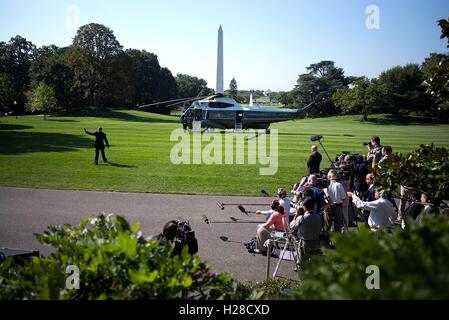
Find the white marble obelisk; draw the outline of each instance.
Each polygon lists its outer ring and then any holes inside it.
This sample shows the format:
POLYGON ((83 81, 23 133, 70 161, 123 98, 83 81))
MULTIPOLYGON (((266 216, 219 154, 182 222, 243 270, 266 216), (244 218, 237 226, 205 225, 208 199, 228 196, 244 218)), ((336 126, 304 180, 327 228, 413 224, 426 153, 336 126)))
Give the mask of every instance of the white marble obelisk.
POLYGON ((252 92, 250 95, 249 106, 253 106, 253 97, 252 92))
POLYGON ((220 26, 218 32, 218 37, 217 58, 217 68, 216 89, 216 94, 220 93, 222 94, 224 93, 224 89, 223 62, 223 31, 221 25, 220 26))

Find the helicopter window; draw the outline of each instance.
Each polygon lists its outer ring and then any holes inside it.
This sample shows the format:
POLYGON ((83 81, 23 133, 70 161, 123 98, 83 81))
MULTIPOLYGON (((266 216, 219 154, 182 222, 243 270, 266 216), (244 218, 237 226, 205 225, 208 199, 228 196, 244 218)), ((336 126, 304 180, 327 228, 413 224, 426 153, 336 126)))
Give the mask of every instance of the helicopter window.
POLYGON ((232 107, 233 105, 233 104, 222 102, 211 101, 210 103, 209 101, 209 107, 212 108, 225 108, 232 107))

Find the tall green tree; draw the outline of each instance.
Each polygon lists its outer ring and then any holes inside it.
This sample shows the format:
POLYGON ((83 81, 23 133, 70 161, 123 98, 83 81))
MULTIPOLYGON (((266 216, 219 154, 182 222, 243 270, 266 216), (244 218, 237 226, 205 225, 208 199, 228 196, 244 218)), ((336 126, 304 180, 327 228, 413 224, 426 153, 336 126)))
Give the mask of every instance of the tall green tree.
MULTIPOLYGON (((431 55, 430 59, 425 62, 425 66, 428 72, 425 74, 426 78, 427 92, 431 96, 434 101, 434 113, 436 110, 437 119, 442 118, 449 121, 449 55, 431 55)), ((441 29, 441 39, 447 39, 448 43, 447 46, 449 49, 449 18, 439 20, 438 23, 441 29)))
POLYGON ((176 80, 178 95, 179 98, 184 98, 207 95, 211 93, 211 89, 207 88, 207 82, 203 79, 192 76, 185 74, 178 73, 175 78, 176 80))
POLYGON ((293 98, 292 92, 281 92, 283 91, 279 92, 275 95, 274 100, 280 103, 285 107, 290 105, 293 104, 294 100, 294 96, 293 98))
POLYGON ((57 106, 57 102, 53 88, 49 86, 43 82, 40 82, 35 89, 31 91, 29 100, 26 106, 27 110, 31 112, 44 112, 44 120, 46 120, 46 115, 51 112, 58 110, 57 106))
POLYGON ((92 102, 97 113, 101 111, 103 102, 109 95, 113 95, 113 88, 107 85, 111 83, 107 78, 110 76, 111 66, 114 56, 122 52, 122 46, 116 38, 112 30, 101 24, 94 23, 90 23, 79 28, 73 40, 71 53, 69 64, 74 72, 75 86, 81 89, 88 100, 92 102))
POLYGON ((68 48, 59 48, 56 46, 53 45, 49 46, 44 46, 38 49, 38 54, 36 59, 32 63, 30 69, 31 89, 36 88, 42 81, 53 88, 58 108, 70 113, 78 113, 81 107, 84 103, 81 92, 74 85, 74 76, 72 71, 67 64, 67 60, 70 49, 68 48))
MULTIPOLYGON (((160 71, 159 78, 160 79, 158 89, 158 98, 162 100, 166 100, 173 99, 178 95, 179 95, 178 91, 177 82, 171 71, 167 67, 162 67, 160 71)), ((200 93, 202 95, 206 95, 210 94, 210 89, 206 87, 201 90, 200 93)))
POLYGON ((238 91, 237 82, 235 78, 236 77, 233 77, 230 82, 229 87, 229 93, 232 98, 237 101, 238 91))
POLYGON ((159 98, 158 88, 161 76, 161 69, 157 55, 144 50, 128 49, 125 54, 131 59, 132 67, 132 78, 134 90, 134 96, 133 98, 135 105, 139 105, 153 102, 154 101, 159 98))
POLYGON ((316 116, 323 115, 328 115, 335 114, 337 110, 331 98, 334 92, 340 88, 346 87, 356 78, 350 77, 345 77, 343 69, 335 66, 334 61, 321 61, 321 62, 308 66, 307 69, 308 73, 299 75, 296 86, 293 91, 294 103, 299 108, 312 102, 316 102, 309 113, 316 116))
POLYGON ((392 100, 391 109, 386 110, 388 113, 397 114, 413 112, 417 112, 421 113, 425 112, 428 106, 428 100, 425 95, 424 76, 419 64, 409 64, 404 66, 397 66, 381 73, 378 80, 380 84, 386 85, 391 95, 392 100))
POLYGON ((368 121, 368 115, 380 111, 386 105, 391 103, 387 85, 379 83, 376 79, 371 81, 366 78, 354 81, 352 88, 348 88, 344 87, 339 89, 333 94, 332 99, 335 105, 345 113, 356 113, 362 115, 361 121, 368 121))
POLYGON ((30 84, 29 71, 32 62, 36 56, 36 46, 31 42, 18 35, 10 39, 9 43, 0 42, 0 98, 5 109, 14 111, 15 114, 19 114, 23 112, 25 104, 27 100, 25 93, 28 89, 30 84))

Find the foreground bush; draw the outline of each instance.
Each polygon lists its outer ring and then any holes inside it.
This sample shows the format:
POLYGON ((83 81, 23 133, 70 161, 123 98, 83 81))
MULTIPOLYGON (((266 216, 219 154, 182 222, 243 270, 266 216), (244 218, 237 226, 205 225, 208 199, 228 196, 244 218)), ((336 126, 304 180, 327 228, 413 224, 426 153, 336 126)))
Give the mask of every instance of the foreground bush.
POLYGON ((300 274, 302 281, 300 289, 296 291, 293 297, 298 299, 449 299, 449 220, 445 217, 428 216, 424 218, 421 224, 409 222, 406 230, 399 229, 392 234, 381 232, 372 233, 365 228, 360 228, 360 232, 337 235, 334 239, 336 250, 326 250, 326 256, 313 259, 304 272, 300 274), (372 278, 366 279, 375 273, 366 268, 371 265, 377 266, 379 270, 379 289, 367 289, 366 282, 373 285, 372 278))
POLYGON ((161 245, 157 242, 145 240, 138 231, 139 225, 132 226, 121 216, 101 215, 94 218, 86 218, 76 226, 65 225, 49 227, 45 233, 36 235, 39 242, 55 247, 55 252, 47 257, 34 258, 23 266, 14 265, 10 258, 0 265, 0 299, 175 299, 179 298, 194 299, 242 299, 259 297, 255 292, 251 294, 249 290, 225 273, 212 274, 208 264, 195 255, 189 255, 185 249, 180 256, 172 256, 173 248, 169 245, 161 245), (66 274, 66 268, 71 265, 76 266, 79 270, 79 289, 73 289, 72 270, 66 274))

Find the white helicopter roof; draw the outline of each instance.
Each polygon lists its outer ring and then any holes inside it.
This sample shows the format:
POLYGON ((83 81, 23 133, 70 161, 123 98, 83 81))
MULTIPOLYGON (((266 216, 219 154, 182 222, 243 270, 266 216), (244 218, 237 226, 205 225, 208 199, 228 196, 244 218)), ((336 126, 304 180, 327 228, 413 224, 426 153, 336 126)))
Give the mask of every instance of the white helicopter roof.
POLYGON ((271 108, 258 106, 259 105, 247 106, 242 106, 232 98, 211 96, 204 99, 198 101, 194 104, 197 106, 208 109, 216 109, 214 108, 210 108, 209 105, 210 102, 220 102, 225 103, 230 105, 227 107, 220 107, 220 109, 232 110, 255 111, 276 112, 295 113, 298 111, 295 109, 271 108))

